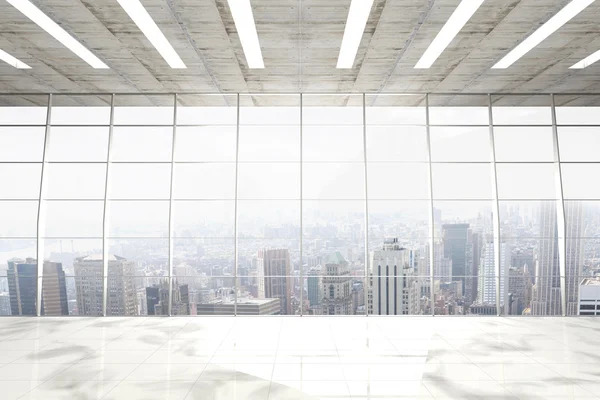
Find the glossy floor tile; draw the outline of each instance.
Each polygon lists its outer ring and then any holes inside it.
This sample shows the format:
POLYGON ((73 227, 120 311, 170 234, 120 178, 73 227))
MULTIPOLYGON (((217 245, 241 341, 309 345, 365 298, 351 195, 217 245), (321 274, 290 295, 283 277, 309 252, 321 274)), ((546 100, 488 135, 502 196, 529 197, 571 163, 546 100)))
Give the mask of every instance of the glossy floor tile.
POLYGON ((224 317, 141 318, 34 318, 8 317, 0 320, 0 399, 142 399, 215 400, 234 399, 279 400, 300 399, 305 400, 473 399, 600 399, 600 318, 424 318, 379 317, 357 318, 224 317))

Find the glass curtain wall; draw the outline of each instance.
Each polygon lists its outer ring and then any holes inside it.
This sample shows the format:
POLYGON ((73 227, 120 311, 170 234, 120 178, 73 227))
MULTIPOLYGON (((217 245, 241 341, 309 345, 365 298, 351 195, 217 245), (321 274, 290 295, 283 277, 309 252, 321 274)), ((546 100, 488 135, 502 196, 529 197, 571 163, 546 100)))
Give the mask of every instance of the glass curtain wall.
POLYGON ((592 315, 600 312, 600 235, 600 194, 593 182, 599 159, 600 108, 598 96, 552 95, 500 95, 284 94, 74 95, 0 95, 0 315, 81 315, 85 316, 186 315, 592 315))

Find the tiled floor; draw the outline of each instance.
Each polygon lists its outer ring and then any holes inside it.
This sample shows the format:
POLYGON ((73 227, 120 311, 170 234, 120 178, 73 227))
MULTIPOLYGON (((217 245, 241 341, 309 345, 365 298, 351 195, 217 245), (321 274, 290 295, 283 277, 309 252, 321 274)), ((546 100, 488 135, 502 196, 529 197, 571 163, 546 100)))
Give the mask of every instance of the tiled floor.
POLYGON ((361 317, 298 317, 48 318, 0 318, 0 399, 146 399, 226 400, 237 399, 327 399, 331 400, 356 399, 600 399, 600 318, 571 318, 361 317))

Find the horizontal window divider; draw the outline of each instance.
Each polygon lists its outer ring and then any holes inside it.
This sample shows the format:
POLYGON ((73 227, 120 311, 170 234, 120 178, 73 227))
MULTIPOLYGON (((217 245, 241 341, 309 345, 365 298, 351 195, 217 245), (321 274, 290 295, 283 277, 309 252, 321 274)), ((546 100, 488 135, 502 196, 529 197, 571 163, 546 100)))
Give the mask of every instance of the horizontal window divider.
POLYGON ((168 241, 168 236, 166 235, 164 236, 107 236, 108 241, 109 240, 161 240, 168 241))
POLYGON ((74 236, 40 236, 40 239, 55 240, 101 240, 103 236, 78 236, 72 235, 74 236))
MULTIPOLYGON (((167 124, 157 124, 151 125, 135 124, 117 125, 113 125, 113 128, 154 128, 169 127, 173 127, 174 123, 169 123, 167 124)), ((115 109, 117 108, 116 106, 115 109)))
POLYGON ((67 161, 54 160, 50 161, 46 161, 47 164, 100 164, 105 165, 108 163, 105 161, 70 161, 72 160, 67 161))
MULTIPOLYGON (((597 124, 567 124, 565 125, 561 124, 557 124, 557 128, 565 127, 570 128, 588 127, 595 128, 600 128, 600 122, 597 124)), ((562 107, 557 107, 557 109, 560 108, 562 107)))
POLYGON ((556 162, 552 161, 496 161, 496 164, 553 164, 556 162))
POLYGON ((40 200, 37 198, 33 199, 33 198, 28 199, 20 198, 15 199, 7 198, 0 198, 0 202, 37 202, 40 200))
POLYGON ((373 197, 369 197, 368 200, 371 201, 429 201, 429 198, 408 198, 410 197, 404 198, 383 198, 373 197))
POLYGON ((229 124, 213 124, 207 123, 209 124, 175 124, 175 127, 183 127, 181 128, 190 127, 197 127, 212 128, 210 127, 218 128, 225 127, 236 128, 237 125, 235 123, 229 124))
MULTIPOLYGON (((500 124, 494 124, 493 127, 496 128, 520 128, 541 127, 550 128, 553 126, 550 124, 500 124)), ((494 134, 496 135, 499 133, 495 132, 494 134)))
MULTIPOLYGON (((440 127, 444 127, 451 128, 449 127, 458 128, 489 128, 489 124, 476 124, 472 125, 458 124, 454 125, 442 124, 438 125, 434 124, 429 124, 430 128, 440 127)), ((430 108, 435 108, 435 106, 430 106, 430 108)))
POLYGON ((173 198, 174 203, 175 202, 218 202, 216 201, 225 202, 233 202, 236 200, 232 198, 179 198, 173 198))
MULTIPOLYGON (((0 236, 0 242, 4 240, 19 240, 36 241, 38 237, 34 236, 0 236)), ((1 262, 1 258, 0 260, 1 262)))
MULTIPOLYGON (((96 124, 84 125, 72 124, 74 125, 66 124, 51 124, 50 127, 51 128, 55 127, 60 128, 83 128, 81 129, 88 128, 108 128, 110 127, 109 123, 105 124, 96 124)), ((55 108, 57 107, 52 107, 55 108)))
POLYGON ((451 161, 438 161, 432 160, 432 164, 480 164, 491 164, 494 162, 490 161, 480 161, 482 160, 476 161, 455 161, 457 160, 451 161))
POLYGON ((453 198, 439 198, 433 197, 432 201, 437 202, 443 201, 452 202, 486 202, 494 200, 491 198, 457 198, 459 197, 453 198))
MULTIPOLYGON (((22 124, 11 124, 13 125, 0 124, 0 128, 9 128, 24 127, 28 128, 41 127, 45 128, 46 126, 45 124, 41 125, 22 124)), ((1 110, 3 108, 1 107, 0 107, 1 110)))
POLYGON ((414 161, 409 161, 399 160, 401 161, 395 160, 374 160, 368 159, 370 160, 366 162, 369 164, 426 164, 430 163, 426 160, 414 161))
POLYGON ((140 202, 169 202, 169 198, 167 197, 165 198, 158 198, 154 199, 150 198, 119 198, 107 199, 108 202, 121 202, 119 201, 126 202, 131 202, 135 201, 140 202))
POLYGON ((165 160, 157 161, 142 161, 144 160, 130 161, 119 160, 117 161, 110 161, 111 164, 165 164, 169 165, 173 162, 169 161, 163 161, 165 160))
POLYGON ((66 201, 73 202, 104 202, 104 198, 45 198, 41 200, 47 202, 59 202, 57 201, 64 202, 68 202, 66 201))
POLYGON ((40 161, 0 161, 0 164, 29 164, 40 165, 43 163, 40 159, 40 161))

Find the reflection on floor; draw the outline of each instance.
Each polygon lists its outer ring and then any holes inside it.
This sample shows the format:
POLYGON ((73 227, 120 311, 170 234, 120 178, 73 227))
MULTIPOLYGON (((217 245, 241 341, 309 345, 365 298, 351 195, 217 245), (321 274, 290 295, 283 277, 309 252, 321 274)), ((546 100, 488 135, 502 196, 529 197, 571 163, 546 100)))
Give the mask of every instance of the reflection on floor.
POLYGON ((0 399, 195 399, 200 400, 245 399, 415 399, 600 399, 600 318, 575 318, 357 317, 295 317, 47 318, 8 317, 0 319, 0 399))

